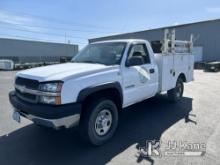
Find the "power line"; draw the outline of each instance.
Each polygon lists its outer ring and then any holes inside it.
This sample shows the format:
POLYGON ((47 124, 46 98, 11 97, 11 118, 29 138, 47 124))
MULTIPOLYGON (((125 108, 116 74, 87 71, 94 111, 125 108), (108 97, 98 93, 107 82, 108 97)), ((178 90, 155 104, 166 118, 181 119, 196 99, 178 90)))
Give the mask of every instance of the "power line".
POLYGON ((53 29, 65 31, 69 31, 80 32, 91 33, 89 32, 104 33, 112 33, 114 32, 106 31, 101 31, 91 30, 75 29, 68 28, 52 27, 47 26, 31 25, 27 25, 18 23, 14 23, 6 22, 0 20, 1 25, 2 24, 11 25, 15 25, 25 27, 41 28, 44 29, 53 29))
MULTIPOLYGON (((66 34, 61 35, 63 34, 60 34, 48 32, 34 31, 22 29, 15 28, 13 27, 14 28, 9 27, 5 28, 7 27, 0 27, 0 28, 12 30, 21 31, 31 33, 41 34, 45 35, 49 35, 56 36, 65 37, 65 35, 66 34)), ((87 38, 75 36, 70 35, 66 35, 66 36, 70 38, 81 39, 86 39, 87 41, 87 38)))
MULTIPOLYGON (((33 37, 29 37, 25 36, 17 35, 6 34, 0 33, 0 35, 9 37, 14 37, 16 39, 27 39, 33 41, 46 42, 61 43, 63 42, 55 42, 52 40, 47 40, 33 37)), ((75 42, 75 40, 73 44, 81 44, 84 45, 89 43, 83 42, 75 42)), ((65 44, 67 43, 62 43, 65 44)), ((7 37, 3 37, 5 38, 7 37)))

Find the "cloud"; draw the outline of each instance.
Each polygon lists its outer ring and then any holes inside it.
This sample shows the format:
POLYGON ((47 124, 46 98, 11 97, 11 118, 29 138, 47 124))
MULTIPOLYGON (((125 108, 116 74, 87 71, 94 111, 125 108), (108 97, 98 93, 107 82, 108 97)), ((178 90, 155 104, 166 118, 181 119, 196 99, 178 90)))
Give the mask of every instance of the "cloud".
POLYGON ((2 11, 0 11, 0 18, 1 22, 16 24, 19 23, 25 23, 29 22, 28 23, 32 21, 30 18, 22 16, 14 15, 14 14, 2 11))
POLYGON ((178 22, 174 22, 173 25, 176 26, 181 24, 178 22))
POLYGON ((206 11, 209 13, 220 13, 220 6, 216 7, 210 7, 206 8, 206 11))
POLYGON ((19 27, 21 29, 34 31, 38 31, 41 30, 39 31, 43 30, 33 26, 31 25, 34 25, 35 22, 36 24, 36 20, 34 18, 27 16, 22 16, 14 13, 8 12, 1 10, 0 11, 0 23, 6 25, 13 25, 13 27, 19 27))

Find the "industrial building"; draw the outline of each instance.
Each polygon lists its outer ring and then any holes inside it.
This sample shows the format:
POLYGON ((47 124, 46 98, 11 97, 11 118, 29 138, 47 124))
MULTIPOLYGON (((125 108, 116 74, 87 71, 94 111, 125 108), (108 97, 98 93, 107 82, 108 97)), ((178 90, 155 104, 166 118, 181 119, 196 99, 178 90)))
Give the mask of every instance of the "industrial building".
POLYGON ((57 43, 44 42, 34 41, 23 40, 13 39, 0 38, 0 59, 6 59, 13 60, 14 64, 20 63, 18 64, 31 63, 41 63, 56 62, 60 62, 61 57, 62 58, 72 58, 78 51, 78 45, 69 44, 57 43))
POLYGON ((149 41, 152 41, 159 40, 163 39, 165 29, 175 29, 176 31, 176 39, 181 40, 189 40, 191 34, 193 34, 195 38, 194 45, 195 62, 196 61, 220 61, 220 19, 215 19, 217 20, 211 20, 200 22, 185 24, 175 26, 171 26, 154 29, 147 30, 136 32, 122 34, 91 39, 89 41, 90 43, 104 40, 121 39, 145 39, 149 41))

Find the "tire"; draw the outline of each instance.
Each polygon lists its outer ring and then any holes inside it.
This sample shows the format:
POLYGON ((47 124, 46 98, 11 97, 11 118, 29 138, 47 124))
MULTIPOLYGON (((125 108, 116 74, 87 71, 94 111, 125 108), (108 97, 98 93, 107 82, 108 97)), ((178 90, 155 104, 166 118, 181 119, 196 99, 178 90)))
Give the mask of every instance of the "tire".
POLYGON ((80 122, 80 133, 83 139, 89 143, 95 146, 99 146, 103 144, 109 140, 113 135, 117 127, 118 123, 118 110, 116 105, 112 100, 104 98, 102 98, 95 100, 91 101, 91 102, 84 111, 82 116, 82 120, 80 122))
POLYGON ((175 102, 179 101, 182 97, 183 95, 184 90, 184 86, 182 78, 179 77, 177 80, 175 88, 172 89, 167 92, 168 97, 170 101, 175 102))

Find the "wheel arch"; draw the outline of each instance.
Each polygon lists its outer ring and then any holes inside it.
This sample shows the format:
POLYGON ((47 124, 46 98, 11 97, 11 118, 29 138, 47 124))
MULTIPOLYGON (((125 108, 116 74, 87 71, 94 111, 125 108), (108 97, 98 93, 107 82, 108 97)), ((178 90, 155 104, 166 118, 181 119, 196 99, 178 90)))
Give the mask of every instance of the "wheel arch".
POLYGON ((184 81, 182 82, 187 82, 186 75, 184 73, 180 73, 177 79, 180 78, 184 81))
POLYGON ((94 99, 94 98, 102 96, 111 97, 116 103, 118 107, 118 108, 122 108, 123 100, 123 94, 121 86, 119 82, 107 82, 109 83, 100 84, 93 86, 91 86, 81 90, 78 95, 77 100, 77 102, 88 102, 91 97, 94 99))

